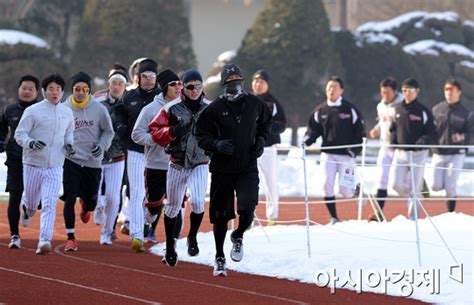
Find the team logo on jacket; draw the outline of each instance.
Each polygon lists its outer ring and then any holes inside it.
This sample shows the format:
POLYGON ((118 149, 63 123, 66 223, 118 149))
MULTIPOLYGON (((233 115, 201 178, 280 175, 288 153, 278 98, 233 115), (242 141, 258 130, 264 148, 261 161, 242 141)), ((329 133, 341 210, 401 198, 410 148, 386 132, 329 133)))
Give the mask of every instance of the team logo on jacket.
POLYGON ((138 105, 136 104, 139 102, 136 101, 134 101, 129 104, 132 106, 138 105))
POLYGON ((421 117, 413 114, 410 114, 409 116, 409 120, 414 121, 421 121, 422 119, 421 117))
POLYGON ((351 118, 351 115, 346 113, 339 113, 339 118, 342 119, 347 119, 351 118))
POLYGON ((75 118, 75 129, 76 129, 84 127, 90 127, 94 125, 94 121, 92 120, 81 120, 77 118, 75 118))

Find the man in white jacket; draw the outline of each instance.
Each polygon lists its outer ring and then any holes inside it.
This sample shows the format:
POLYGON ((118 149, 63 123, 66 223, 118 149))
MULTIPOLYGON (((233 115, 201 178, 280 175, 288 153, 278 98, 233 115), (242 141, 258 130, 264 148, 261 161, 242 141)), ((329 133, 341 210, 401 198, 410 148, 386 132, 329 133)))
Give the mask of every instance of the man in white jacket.
POLYGON ((23 163, 24 195, 21 208, 22 213, 21 220, 24 226, 28 225, 31 218, 35 213, 41 199, 42 209, 40 225, 40 234, 36 254, 46 254, 51 251, 51 244, 56 214, 56 204, 61 186, 63 174, 63 166, 65 158, 65 153, 74 154, 73 143, 74 117, 71 110, 60 101, 64 91, 65 83, 64 79, 58 74, 53 74, 46 77, 42 82, 44 100, 26 109, 15 133, 15 139, 19 145, 23 147, 23 163))
MULTIPOLYGON (((380 142, 381 146, 379 152, 377 160, 377 178, 378 180, 376 197, 380 208, 383 209, 385 201, 385 197, 387 197, 387 189, 390 169, 394 152, 393 148, 389 148, 390 142, 390 126, 394 120, 395 112, 394 107, 398 104, 402 103, 404 98, 402 94, 397 91, 397 83, 395 79, 389 77, 381 81, 380 86, 380 94, 382 98, 377 107, 377 119, 378 123, 369 132, 371 138, 380 138, 380 142)), ((376 221, 378 217, 374 214, 369 216, 369 221, 376 221)), ((384 220, 382 215, 380 214, 378 219, 384 220)))

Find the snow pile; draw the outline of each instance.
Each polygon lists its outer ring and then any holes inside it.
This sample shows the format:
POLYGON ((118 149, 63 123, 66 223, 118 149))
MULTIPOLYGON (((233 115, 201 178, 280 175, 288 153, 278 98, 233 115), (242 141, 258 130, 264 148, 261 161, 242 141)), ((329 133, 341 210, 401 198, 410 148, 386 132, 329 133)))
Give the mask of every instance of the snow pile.
POLYGON ((236 57, 237 53, 237 51, 235 50, 229 50, 219 55, 217 59, 220 62, 229 62, 234 58, 236 57))
POLYGON ((461 65, 468 68, 474 69, 474 62, 472 61, 461 61, 460 64, 461 65))
POLYGON ((366 33, 361 33, 360 35, 356 36, 357 40, 357 45, 360 47, 364 43, 374 44, 375 43, 384 43, 388 42, 392 45, 396 45, 399 41, 394 35, 386 33, 377 33, 370 32, 366 33))
POLYGON ((0 45, 14 45, 22 43, 23 44, 27 44, 35 46, 41 48, 50 48, 47 42, 40 38, 31 34, 25 32, 14 30, 10 30, 0 29, 0 45))
POLYGON ((450 44, 434 40, 421 40, 405 46, 404 45, 403 50, 407 53, 413 55, 421 54, 422 55, 433 55, 438 56, 441 52, 446 53, 450 53, 474 59, 474 52, 468 48, 462 45, 458 44, 450 44))
POLYGON ((403 14, 392 19, 386 21, 374 22, 368 22, 362 25, 357 28, 356 33, 369 32, 388 32, 392 30, 400 27, 404 24, 417 20, 416 27, 422 27, 424 24, 424 22, 430 19, 434 19, 457 23, 459 20, 459 15, 455 12, 450 11, 446 12, 439 12, 431 13, 423 11, 414 11, 403 14))
POLYGON ((465 26, 474 27, 474 20, 466 20, 463 22, 463 26, 465 26))
MULTIPOLYGON (((427 219, 419 220, 419 230, 422 266, 418 265, 415 224, 401 215, 390 222, 379 223, 363 221, 347 221, 331 226, 310 226, 311 258, 308 258, 306 242, 306 227, 298 225, 265 227, 264 229, 270 240, 267 240, 262 227, 256 227, 244 234, 244 259, 239 263, 232 262, 229 255, 231 244, 227 235, 225 246, 228 269, 236 271, 294 280, 326 286, 337 287, 335 292, 343 287, 357 291, 361 286, 363 292, 386 293, 397 296, 407 296, 428 302, 444 304, 472 304, 473 296, 473 239, 474 217, 459 213, 450 213, 434 217, 433 221, 447 242, 458 263, 463 264, 463 283, 459 282, 461 276, 460 269, 443 244, 431 223, 427 219), (349 271, 356 288, 346 284, 349 271), (380 285, 374 285, 378 275, 382 277, 380 285), (340 279, 335 281, 332 272, 340 279), (370 273, 374 274, 372 279, 368 279, 370 273), (431 294, 434 289, 436 293, 439 287, 439 293, 431 294), (386 274, 390 279, 384 280, 386 274)), ((213 266, 215 250, 212 232, 198 234, 200 253, 197 257, 186 256, 186 238, 177 241, 178 260, 213 266)), ((151 249, 154 254, 163 255, 164 244, 159 244, 151 249)))

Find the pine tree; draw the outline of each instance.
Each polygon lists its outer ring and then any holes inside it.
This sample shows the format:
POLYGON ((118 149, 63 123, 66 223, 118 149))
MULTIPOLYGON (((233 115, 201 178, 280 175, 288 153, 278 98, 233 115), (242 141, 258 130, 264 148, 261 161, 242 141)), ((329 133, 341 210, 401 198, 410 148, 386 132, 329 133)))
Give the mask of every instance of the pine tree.
POLYGON ((248 31, 238 52, 235 62, 240 65, 246 75, 248 87, 251 82, 251 76, 257 69, 262 68, 271 73, 270 88, 271 92, 279 99, 285 108, 290 126, 295 127, 305 125, 308 119, 308 114, 316 105, 325 100, 324 86, 328 77, 340 71, 339 57, 335 55, 333 39, 329 27, 328 19, 321 0, 266 0, 263 11, 258 15, 254 24, 248 31))
POLYGON ((82 70, 94 76, 104 77, 110 66, 116 61, 128 65, 138 57, 148 57, 157 61, 159 65, 159 70, 169 68, 178 71, 186 69, 195 64, 195 57, 193 53, 189 23, 185 13, 184 1, 148 0, 87 0, 77 42, 73 54, 73 69, 82 70))

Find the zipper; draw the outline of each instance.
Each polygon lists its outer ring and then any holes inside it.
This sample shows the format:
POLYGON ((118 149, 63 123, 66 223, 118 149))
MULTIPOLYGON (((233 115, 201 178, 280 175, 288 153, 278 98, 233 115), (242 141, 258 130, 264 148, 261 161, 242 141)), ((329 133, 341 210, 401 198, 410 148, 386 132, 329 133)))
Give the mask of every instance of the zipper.
POLYGON ((53 105, 54 111, 53 109, 54 121, 54 128, 52 134, 51 146, 49 147, 48 162, 48 167, 51 167, 51 152, 53 147, 56 129, 57 129, 57 111, 56 109, 57 105, 53 105))

